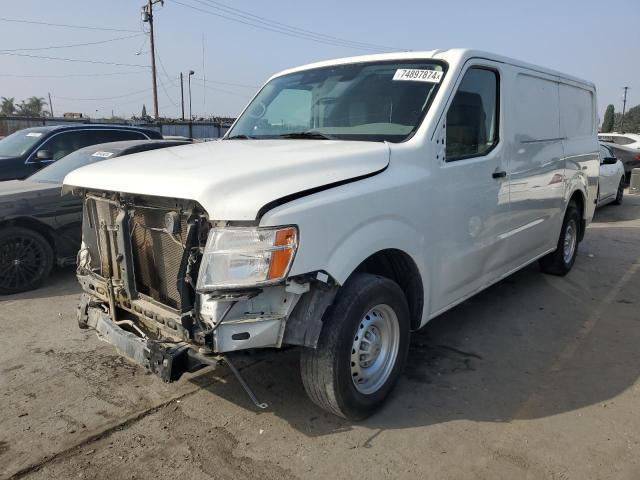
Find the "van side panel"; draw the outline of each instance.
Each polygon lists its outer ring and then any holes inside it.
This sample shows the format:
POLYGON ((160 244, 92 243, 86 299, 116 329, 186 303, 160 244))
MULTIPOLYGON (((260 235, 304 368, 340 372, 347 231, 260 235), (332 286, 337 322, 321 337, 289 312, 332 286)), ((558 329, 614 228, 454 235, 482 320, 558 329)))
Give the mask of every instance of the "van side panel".
POLYGON ((571 195, 577 190, 581 191, 585 198, 585 209, 583 217, 587 224, 591 221, 596 205, 599 171, 598 144, 596 126, 596 106, 595 92, 577 84, 561 83, 559 88, 560 108, 560 122, 565 158, 565 200, 568 201, 571 195))
POLYGON ((514 261, 514 267, 547 251, 555 246, 564 211, 564 158, 560 128, 559 85, 555 77, 516 68, 512 86, 511 102, 508 106, 511 121, 509 125, 512 142, 510 146, 510 172, 509 181, 511 222, 510 253, 514 261))

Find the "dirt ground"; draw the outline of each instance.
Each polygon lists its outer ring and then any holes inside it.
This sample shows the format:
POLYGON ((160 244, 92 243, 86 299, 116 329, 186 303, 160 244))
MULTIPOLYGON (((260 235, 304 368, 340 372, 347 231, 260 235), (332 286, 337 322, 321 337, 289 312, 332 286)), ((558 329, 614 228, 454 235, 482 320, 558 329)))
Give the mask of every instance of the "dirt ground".
POLYGON ((383 410, 365 422, 353 424, 324 413, 307 400, 299 379, 297 350, 238 356, 238 364, 262 401, 269 403, 269 409, 258 412, 226 368, 206 369, 169 385, 115 355, 111 347, 76 326, 75 311, 79 291, 72 270, 58 270, 42 290, 0 299, 0 478, 65 479, 250 479, 325 478, 640 479, 640 197, 627 196, 623 206, 607 206, 598 211, 582 245, 573 271, 565 279, 540 274, 534 264, 431 322, 427 327, 413 336, 409 363, 401 382, 383 410))

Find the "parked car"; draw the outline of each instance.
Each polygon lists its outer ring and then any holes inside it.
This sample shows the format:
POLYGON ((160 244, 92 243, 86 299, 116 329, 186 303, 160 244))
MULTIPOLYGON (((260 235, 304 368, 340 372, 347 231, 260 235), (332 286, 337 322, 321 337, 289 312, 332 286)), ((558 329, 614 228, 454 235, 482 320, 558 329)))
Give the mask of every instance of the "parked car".
POLYGON ((625 183, 628 184, 630 179, 631 171, 635 168, 640 168, 640 150, 608 142, 601 141, 601 144, 605 145, 610 149, 614 156, 622 162, 625 173, 625 183))
POLYGON ((16 293, 37 288, 47 276, 54 264, 62 266, 74 263, 81 242, 82 200, 70 195, 61 195, 62 182, 65 175, 76 168, 110 158, 120 157, 132 153, 180 145, 185 142, 154 140, 132 140, 90 146, 76 151, 42 169, 25 180, 15 180, 0 183, 0 294, 16 293))
POLYGON ((599 141, 604 142, 611 143, 617 145, 635 149, 640 151, 640 134, 628 133, 622 133, 613 132, 609 133, 599 133, 598 136, 599 141))
POLYGON ((543 272, 565 276, 572 268, 580 242, 596 208, 599 163, 594 84, 487 52, 458 49, 365 56, 324 62, 287 70, 272 77, 245 109, 223 140, 106 161, 77 170, 65 177, 65 188, 86 199, 78 274, 84 293, 77 313, 80 326, 95 329, 120 352, 169 381, 186 368, 223 361, 232 366, 229 352, 265 347, 300 346, 302 382, 312 400, 327 411, 352 419, 363 419, 381 405, 400 376, 408 353, 410 332, 492 284, 538 259, 543 272), (115 322, 127 318, 127 328, 115 322))
POLYGON ((38 170, 83 147, 91 145, 117 141, 148 139, 162 139, 161 134, 154 130, 128 126, 89 124, 48 126, 29 128, 18 131, 0 140, 0 181, 18 179, 23 179, 33 174, 38 170))
POLYGON ((622 163, 613 153, 609 146, 601 143, 600 148, 600 166, 598 196, 598 207, 612 202, 618 205, 622 203, 624 194, 625 178, 624 167, 622 163))

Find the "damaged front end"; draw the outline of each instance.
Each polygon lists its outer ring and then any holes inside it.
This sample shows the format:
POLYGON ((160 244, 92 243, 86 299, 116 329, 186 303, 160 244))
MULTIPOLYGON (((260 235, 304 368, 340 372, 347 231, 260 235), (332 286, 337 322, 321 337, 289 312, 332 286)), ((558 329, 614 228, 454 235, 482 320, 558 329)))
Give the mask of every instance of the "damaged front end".
POLYGON ((286 278, 298 245, 297 229, 291 226, 274 229, 231 225, 226 222, 212 222, 205 211, 194 201, 79 190, 73 192, 84 197, 83 242, 78 255, 77 275, 84 292, 78 310, 78 319, 80 327, 95 329, 100 337, 114 346, 119 353, 148 368, 166 381, 176 380, 183 372, 224 361, 238 374, 225 353, 239 350, 270 347, 279 348, 285 344, 315 347, 322 324, 322 315, 335 296, 337 288, 326 274, 313 273, 295 278, 286 278))

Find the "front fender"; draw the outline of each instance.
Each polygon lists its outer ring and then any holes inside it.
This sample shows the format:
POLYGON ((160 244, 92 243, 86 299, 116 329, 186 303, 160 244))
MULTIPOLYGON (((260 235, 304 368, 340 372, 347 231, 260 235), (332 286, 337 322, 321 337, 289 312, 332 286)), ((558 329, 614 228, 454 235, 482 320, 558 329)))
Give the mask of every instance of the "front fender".
POLYGON ((362 262, 377 252, 388 249, 400 250, 408 254, 419 268, 424 283, 424 276, 423 272, 425 261, 423 253, 425 251, 424 238, 413 226, 399 217, 386 216, 368 219, 366 223, 356 224, 341 237, 338 238, 327 260, 325 270, 340 284, 344 283, 362 262))

